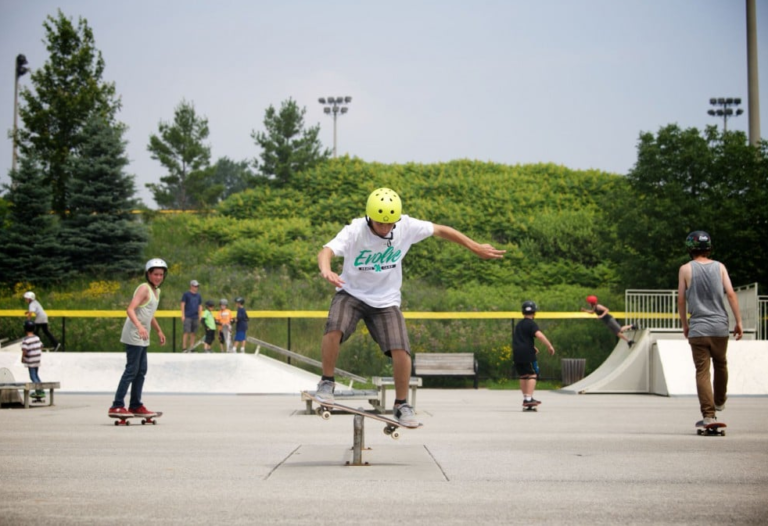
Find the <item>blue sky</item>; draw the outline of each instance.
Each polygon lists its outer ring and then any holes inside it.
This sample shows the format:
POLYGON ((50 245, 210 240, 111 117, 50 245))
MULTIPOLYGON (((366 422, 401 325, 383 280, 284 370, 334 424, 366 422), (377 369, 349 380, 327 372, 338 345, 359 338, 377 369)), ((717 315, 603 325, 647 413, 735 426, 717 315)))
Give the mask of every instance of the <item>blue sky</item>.
MULTIPOLYGON (((292 97, 306 111, 306 125, 320 124, 323 145, 333 147, 333 123, 316 99, 330 95, 354 97, 348 113, 338 120, 338 153, 385 163, 428 163, 470 159, 508 164, 550 162, 576 169, 595 169, 624 174, 635 164, 638 135, 674 123, 686 128, 723 123, 707 115, 709 97, 741 97, 747 111, 746 4, 744 0, 422 0, 377 2, 361 0, 236 0, 208 1, 0 0, 0 64, 0 121, 3 132, 13 129, 14 56, 24 53, 33 69, 47 61, 42 22, 59 8, 71 19, 86 18, 106 62, 105 80, 114 82, 124 105, 118 119, 128 125, 128 172, 135 175, 139 197, 149 206, 155 206, 143 183, 156 182, 164 173, 162 166, 151 158, 146 145, 161 121, 171 121, 175 107, 183 100, 192 101, 198 113, 208 118, 213 160, 226 156, 237 161, 259 157, 250 132, 263 130, 264 111, 292 97)), ((762 136, 768 138, 768 0, 757 0, 762 136)), ((0 151, 0 183, 7 183, 13 145, 4 132, 0 151)), ((747 114, 729 121, 729 129, 747 131, 747 114)), ((20 82, 29 86, 29 75, 20 82)))

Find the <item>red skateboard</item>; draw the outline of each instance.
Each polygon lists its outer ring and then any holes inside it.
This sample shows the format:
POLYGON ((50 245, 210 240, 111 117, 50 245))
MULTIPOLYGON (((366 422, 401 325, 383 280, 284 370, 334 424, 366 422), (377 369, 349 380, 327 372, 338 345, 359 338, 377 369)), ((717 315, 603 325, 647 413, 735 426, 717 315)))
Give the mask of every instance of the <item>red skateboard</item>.
POLYGON ((720 422, 704 425, 703 421, 696 422, 697 433, 698 435, 715 436, 725 436, 725 430, 723 429, 728 426, 724 423, 720 422))

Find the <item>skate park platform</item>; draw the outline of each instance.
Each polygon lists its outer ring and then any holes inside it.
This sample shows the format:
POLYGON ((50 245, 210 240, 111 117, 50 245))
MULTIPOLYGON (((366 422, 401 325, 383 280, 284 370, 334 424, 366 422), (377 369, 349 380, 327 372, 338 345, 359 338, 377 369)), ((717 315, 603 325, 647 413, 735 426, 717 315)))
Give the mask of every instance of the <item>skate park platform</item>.
POLYGON ((496 524, 583 525, 636 524, 763 525, 768 512, 768 397, 742 397, 729 400, 726 411, 727 437, 697 437, 693 425, 699 417, 697 398, 632 395, 575 396, 546 390, 535 393, 543 403, 536 414, 520 411, 518 391, 422 389, 419 393, 418 417, 425 425, 394 440, 384 435, 379 426, 366 421, 364 466, 346 466, 353 439, 353 417, 335 414, 329 421, 305 414, 298 395, 145 395, 148 408, 165 412, 157 425, 115 426, 105 413, 112 399, 109 394, 57 394, 56 406, 0 410, 0 521, 3 525, 156 524, 201 525, 205 524, 382 525, 397 522, 434 525, 496 524))
MULTIPOLYGON (((150 353, 148 357, 148 371, 144 388, 144 393, 207 394, 295 394, 302 390, 315 389, 320 376, 260 354, 210 353, 150 353)), ((125 352, 52 353, 43 353, 39 374, 41 379, 61 382, 61 389, 56 393, 114 393, 125 366, 125 352)), ((0 352, 0 366, 10 369, 16 379, 28 378, 28 371, 21 362, 21 350, 17 352, 0 352)))
MULTIPOLYGON (((695 373, 689 344, 684 338, 682 332, 656 331, 644 329, 635 336, 636 344, 631 348, 621 339, 608 358, 589 376, 562 389, 563 393, 580 394, 654 394, 664 396, 679 396, 696 395, 695 373)), ((730 339, 727 356, 729 372, 728 392, 730 396, 768 395, 768 341, 743 339, 739 341, 730 339)))

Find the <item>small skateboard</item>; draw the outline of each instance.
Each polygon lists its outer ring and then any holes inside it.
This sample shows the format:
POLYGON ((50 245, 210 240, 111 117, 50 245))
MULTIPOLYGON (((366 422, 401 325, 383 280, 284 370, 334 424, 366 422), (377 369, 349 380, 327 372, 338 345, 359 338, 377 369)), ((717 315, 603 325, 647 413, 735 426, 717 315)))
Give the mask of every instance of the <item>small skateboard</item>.
POLYGON ((537 402, 523 402, 522 409, 523 407, 523 412, 531 412, 529 411, 537 412, 537 407, 541 402, 535 401, 537 402))
POLYGON ((333 403, 319 400, 309 392, 305 391, 303 393, 318 404, 316 411, 315 409, 316 414, 325 420, 331 419, 331 410, 336 409, 382 422, 386 424, 383 433, 394 439, 400 439, 400 427, 405 427, 409 429, 415 429, 423 425, 420 423, 416 427, 405 426, 398 421, 394 419, 361 409, 357 409, 344 405, 333 402, 333 403))
POLYGON ((154 416, 146 417, 141 420, 141 425, 150 424, 156 425, 156 419, 161 417, 163 414, 163 412, 157 412, 154 416))
POLYGON ((126 426, 130 425, 130 421, 129 420, 133 418, 133 415, 122 415, 118 416, 114 415, 109 415, 109 417, 115 419, 114 425, 116 426, 121 425, 126 425, 126 426))
POLYGON ((32 399, 33 403, 44 403, 45 401, 45 395, 43 394, 29 394, 32 399))
MULTIPOLYGON (((124 415, 118 416, 108 415, 112 418, 115 419, 114 426, 123 425, 130 426, 130 419, 135 418, 134 415, 124 415)), ((155 418, 156 419, 162 416, 163 412, 157 412, 155 416, 148 417, 142 418, 141 423, 143 425, 148 424, 146 423, 156 424, 155 418)))
POLYGON ((720 422, 704 425, 703 421, 696 422, 697 433, 698 435, 715 436, 725 436, 725 430, 723 429, 728 426, 724 423, 720 422))

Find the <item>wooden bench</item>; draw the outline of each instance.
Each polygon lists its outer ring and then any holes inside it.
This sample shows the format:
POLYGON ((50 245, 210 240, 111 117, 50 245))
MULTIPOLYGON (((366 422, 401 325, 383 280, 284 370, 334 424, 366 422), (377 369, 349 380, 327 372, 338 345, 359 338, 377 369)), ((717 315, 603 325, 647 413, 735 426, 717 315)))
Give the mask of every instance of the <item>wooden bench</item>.
POLYGON ((60 388, 60 382, 43 382, 39 383, 29 382, 14 382, 12 383, 0 383, 0 390, 24 390, 24 407, 29 409, 30 391, 49 389, 49 406, 54 406, 54 389, 60 388))
POLYGON ((478 364, 473 353, 415 353, 413 363, 413 374, 418 377, 427 376, 470 376, 474 377, 474 388, 478 389, 478 364))

